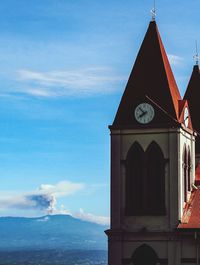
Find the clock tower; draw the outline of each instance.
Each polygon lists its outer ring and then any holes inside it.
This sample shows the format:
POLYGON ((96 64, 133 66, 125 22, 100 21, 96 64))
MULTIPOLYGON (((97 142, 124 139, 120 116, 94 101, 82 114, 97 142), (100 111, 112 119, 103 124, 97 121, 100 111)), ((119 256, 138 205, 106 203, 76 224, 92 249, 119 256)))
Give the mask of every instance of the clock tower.
POLYGON ((194 179, 194 169, 195 139, 187 100, 182 100, 169 63, 157 26, 155 21, 151 21, 140 49, 129 78, 113 123, 110 127, 111 137, 111 228, 107 230, 109 249, 109 265, 135 264, 133 265, 181 264, 181 241, 177 236, 177 227, 182 218, 185 205, 189 200, 194 179))

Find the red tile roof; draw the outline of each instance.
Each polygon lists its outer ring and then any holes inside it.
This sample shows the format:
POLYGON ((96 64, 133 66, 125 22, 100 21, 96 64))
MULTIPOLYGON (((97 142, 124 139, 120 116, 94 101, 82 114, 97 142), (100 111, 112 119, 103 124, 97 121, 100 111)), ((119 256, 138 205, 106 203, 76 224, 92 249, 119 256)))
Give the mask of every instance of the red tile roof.
POLYGON ((195 174, 195 184, 197 187, 192 189, 191 195, 189 201, 185 204, 183 216, 181 222, 178 226, 178 229, 200 229, 200 186, 199 188, 200 182, 200 163, 199 163, 196 169, 195 174))
POLYGON ((188 203, 186 203, 183 216, 181 222, 178 226, 178 229, 200 229, 200 188, 199 188, 196 190, 194 189, 191 194, 191 195, 190 199, 188 203))
POLYGON ((160 47, 163 59, 163 62, 165 66, 165 70, 169 84, 169 87, 171 95, 175 109, 176 113, 176 116, 178 119, 179 115, 179 111, 178 100, 182 99, 181 98, 176 82, 174 78, 174 76, 168 60, 168 58, 165 51, 161 38, 159 33, 158 28, 156 28, 158 36, 159 41, 160 43, 160 47))
POLYGON ((199 163, 196 169, 195 174, 195 184, 196 186, 200 186, 200 163, 199 163))

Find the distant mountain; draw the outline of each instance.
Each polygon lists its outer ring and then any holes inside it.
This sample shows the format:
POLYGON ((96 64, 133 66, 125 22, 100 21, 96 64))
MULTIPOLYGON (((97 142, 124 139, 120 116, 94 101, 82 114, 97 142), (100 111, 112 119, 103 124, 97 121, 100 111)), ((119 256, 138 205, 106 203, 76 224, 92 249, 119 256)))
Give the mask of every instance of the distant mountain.
POLYGON ((104 250, 68 250, 59 249, 55 250, 35 250, 7 251, 3 251, 5 252, 0 251, 0 265, 107 265, 107 257, 108 253, 104 250))
POLYGON ((64 249, 68 250, 72 249, 87 250, 107 250, 107 240, 104 231, 108 227, 93 223, 80 220, 72 217, 68 215, 49 215, 44 217, 36 218, 8 217, 0 217, 0 251, 16 251, 21 250, 64 249))

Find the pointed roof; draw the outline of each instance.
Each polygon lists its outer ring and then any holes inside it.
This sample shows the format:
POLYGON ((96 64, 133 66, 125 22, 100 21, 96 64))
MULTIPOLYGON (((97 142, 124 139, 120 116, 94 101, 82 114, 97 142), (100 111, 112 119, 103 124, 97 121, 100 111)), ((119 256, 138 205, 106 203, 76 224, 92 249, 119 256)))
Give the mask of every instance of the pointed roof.
MULTIPOLYGON (((113 126, 131 126, 138 125, 134 117, 134 110, 137 105, 142 102, 148 102, 149 99, 157 105, 163 112, 168 114, 168 122, 173 120, 179 121, 179 105, 178 100, 182 100, 168 60, 160 35, 155 21, 151 21, 136 60, 128 81, 125 91, 122 98, 114 121, 113 126)), ((153 121, 159 124, 162 114, 156 122, 156 116, 153 121)))
MULTIPOLYGON (((197 66, 196 64, 193 68, 192 74, 186 91, 184 97, 184 99, 188 100, 190 111, 192 122, 194 130, 195 130, 200 134, 200 116, 199 118, 200 108, 200 72, 198 64, 197 66)), ((200 135, 199 135, 198 134, 196 141, 196 147, 197 151, 200 151, 200 135)))
POLYGON ((185 117, 184 112, 185 114, 185 108, 189 109, 188 110, 188 123, 187 128, 193 131, 193 127, 191 118, 189 105, 187 100, 180 100, 178 101, 179 103, 179 122, 183 124, 184 127, 185 125, 185 120, 184 122, 185 117))
POLYGON ((198 164, 195 171, 195 184, 196 186, 200 186, 200 163, 198 163, 198 164))
POLYGON ((200 203, 199 205, 200 199, 200 190, 198 187, 197 189, 193 189, 190 197, 189 201, 185 204, 184 211, 181 221, 177 228, 186 230, 187 229, 200 229, 200 203))
POLYGON ((198 164, 195 171, 195 185, 192 190, 191 193, 189 200, 185 205, 184 208, 183 217, 182 215, 181 221, 177 228, 180 229, 186 230, 189 229, 200 229, 200 186, 200 163, 198 163, 198 164))

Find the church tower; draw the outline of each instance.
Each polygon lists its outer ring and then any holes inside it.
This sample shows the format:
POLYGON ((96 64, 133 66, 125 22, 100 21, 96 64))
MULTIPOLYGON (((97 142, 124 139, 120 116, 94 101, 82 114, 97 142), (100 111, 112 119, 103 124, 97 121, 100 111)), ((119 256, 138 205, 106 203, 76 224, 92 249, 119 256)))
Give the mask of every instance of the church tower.
POLYGON ((196 158, 196 166, 200 161, 200 125, 199 110, 199 106, 200 86, 200 72, 198 62, 198 60, 193 68, 192 74, 186 91, 184 97, 185 100, 187 100, 189 105, 192 122, 194 129, 195 130, 197 134, 195 146, 196 158))
POLYGON ((138 265, 151 265, 162 264, 177 265, 181 264, 182 240, 177 235, 177 227, 182 218, 184 208, 191 195, 191 188, 194 181, 194 176, 195 144, 195 139, 187 100, 182 100, 173 75, 160 35, 155 21, 151 21, 140 49, 128 81, 113 123, 110 127, 111 137, 111 228, 107 230, 109 249, 109 265, 133 264, 138 265))

